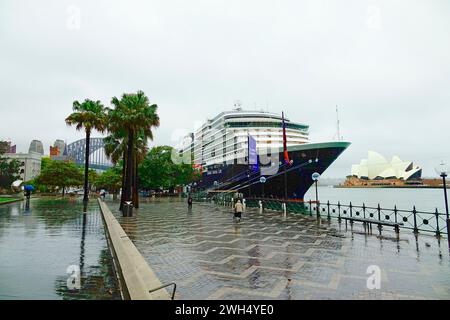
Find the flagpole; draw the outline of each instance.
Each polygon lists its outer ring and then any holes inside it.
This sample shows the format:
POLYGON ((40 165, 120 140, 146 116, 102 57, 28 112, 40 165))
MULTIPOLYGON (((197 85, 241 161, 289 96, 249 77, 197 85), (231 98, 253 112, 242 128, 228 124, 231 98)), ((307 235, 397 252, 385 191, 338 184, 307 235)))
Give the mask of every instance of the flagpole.
MULTIPOLYGON (((251 167, 250 158, 250 135, 248 130, 247 135, 247 154, 248 172, 249 172, 251 167)), ((251 187, 249 187, 248 194, 248 198, 252 197, 251 196, 251 187)), ((249 175, 248 173, 248 177, 249 179, 249 175)))
POLYGON ((284 167, 284 197, 286 201, 287 199, 287 179, 286 164, 284 167))

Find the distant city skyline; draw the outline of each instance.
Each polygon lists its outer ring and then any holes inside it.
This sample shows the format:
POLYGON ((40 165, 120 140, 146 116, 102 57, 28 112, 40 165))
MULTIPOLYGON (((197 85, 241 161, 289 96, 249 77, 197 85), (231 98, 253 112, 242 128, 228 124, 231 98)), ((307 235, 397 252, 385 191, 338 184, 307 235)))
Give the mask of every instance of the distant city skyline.
POLYGON ((368 150, 374 150, 390 158, 396 154, 423 167, 423 177, 435 177, 434 167, 442 160, 450 162, 447 128, 450 115, 450 43, 447 39, 450 28, 450 3, 444 0, 422 1, 354 0, 343 5, 338 0, 293 2, 289 1, 202 1, 195 3, 133 0, 125 2, 113 1, 19 1, 5 0, 0 3, 0 35, 2 39, 0 86, 0 140, 10 140, 17 145, 17 152, 27 152, 32 139, 43 141, 45 154, 57 138, 69 143, 84 138, 84 134, 66 126, 64 120, 71 112, 73 100, 99 99, 108 107, 113 96, 142 89, 153 103, 157 103, 162 126, 154 132, 155 140, 149 145, 176 144, 171 137, 179 130, 191 131, 195 124, 233 107, 234 100, 241 100, 244 109, 262 109, 281 114, 282 110, 290 120, 309 124, 312 142, 331 140, 336 132, 335 106, 339 106, 341 135, 352 144, 327 171, 323 177, 340 178, 350 174, 351 166, 365 157, 368 150))

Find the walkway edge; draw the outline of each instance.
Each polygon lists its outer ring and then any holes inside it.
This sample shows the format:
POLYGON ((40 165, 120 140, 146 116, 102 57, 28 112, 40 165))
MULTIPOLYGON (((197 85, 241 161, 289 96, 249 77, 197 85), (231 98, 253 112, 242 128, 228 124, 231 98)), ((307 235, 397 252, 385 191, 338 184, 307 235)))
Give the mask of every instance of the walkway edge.
POLYGON ((106 204, 102 200, 98 199, 98 201, 101 211, 109 247, 111 251, 121 287, 124 300, 170 300, 170 296, 165 288, 149 294, 149 290, 162 286, 162 284, 154 272, 132 242, 123 229, 106 204))

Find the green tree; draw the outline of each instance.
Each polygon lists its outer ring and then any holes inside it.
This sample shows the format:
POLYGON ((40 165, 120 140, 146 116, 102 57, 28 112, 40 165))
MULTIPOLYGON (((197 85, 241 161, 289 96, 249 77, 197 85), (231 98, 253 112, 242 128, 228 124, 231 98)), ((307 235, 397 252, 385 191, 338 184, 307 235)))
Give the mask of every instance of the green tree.
POLYGON ((99 188, 105 189, 112 193, 115 201, 118 192, 121 187, 122 179, 122 171, 120 167, 116 166, 105 171, 100 175, 98 177, 96 181, 96 186, 99 188))
POLYGON ((90 169, 88 175, 90 183, 89 186, 91 190, 95 187, 97 186, 97 180, 99 176, 99 175, 96 170, 90 169))
POLYGON ((6 189, 10 189, 12 183, 20 178, 20 164, 18 160, 14 159, 8 159, 4 157, 3 158, 1 153, 0 156, 0 188, 6 189))
POLYGON ((157 110, 157 104, 150 104, 148 98, 141 90, 134 94, 123 94, 120 100, 113 96, 111 103, 114 107, 108 114, 109 126, 108 131, 115 133, 125 130, 127 136, 123 139, 126 141, 126 151, 125 164, 126 168, 124 178, 123 198, 121 202, 121 207, 124 201, 131 201, 133 196, 133 188, 135 195, 137 192, 136 184, 132 182, 134 176, 137 180, 136 169, 139 161, 136 150, 138 146, 138 136, 142 137, 142 143, 146 145, 148 139, 153 139, 153 134, 152 129, 159 126, 159 117, 156 112, 157 110))
POLYGON ((150 189, 171 189, 181 185, 190 183, 194 177, 194 171, 191 164, 176 164, 172 161, 171 156, 173 148, 169 146, 157 146, 150 150, 139 168, 140 184, 143 188, 150 189))
POLYGON ((58 161, 50 161, 47 165, 45 169, 41 171, 41 174, 34 180, 37 184, 42 186, 46 186, 52 189, 58 188, 62 188, 62 195, 65 196, 65 189, 68 187, 74 187, 79 186, 83 184, 83 175, 79 168, 76 164, 72 162, 58 161))
POLYGON ((88 202, 89 186, 89 166, 90 144, 90 137, 93 129, 101 132, 105 131, 106 124, 106 110, 100 101, 94 101, 87 99, 81 103, 77 101, 73 101, 73 113, 66 118, 66 124, 70 126, 74 125, 78 131, 84 129, 86 134, 85 157, 84 186, 84 195, 83 200, 88 202))

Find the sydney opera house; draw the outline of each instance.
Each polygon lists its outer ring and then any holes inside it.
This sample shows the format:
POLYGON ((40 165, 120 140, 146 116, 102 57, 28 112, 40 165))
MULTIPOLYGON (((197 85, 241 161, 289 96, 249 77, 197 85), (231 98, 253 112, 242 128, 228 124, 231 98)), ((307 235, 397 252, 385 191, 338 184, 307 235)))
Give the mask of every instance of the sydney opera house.
POLYGON ((345 184, 348 185, 399 185, 411 183, 421 179, 422 172, 422 168, 414 165, 412 161, 402 161, 398 156, 394 156, 391 161, 387 161, 385 157, 378 153, 373 151, 369 151, 367 159, 361 160, 360 164, 353 165, 351 171, 351 176, 349 176, 345 184))

